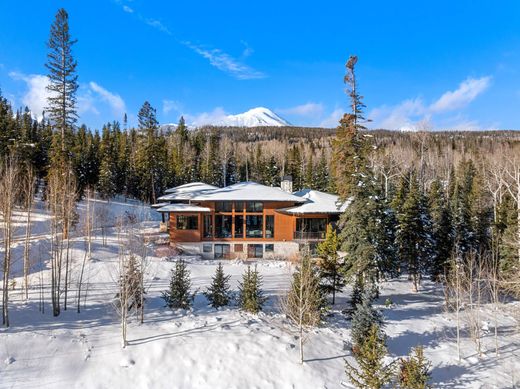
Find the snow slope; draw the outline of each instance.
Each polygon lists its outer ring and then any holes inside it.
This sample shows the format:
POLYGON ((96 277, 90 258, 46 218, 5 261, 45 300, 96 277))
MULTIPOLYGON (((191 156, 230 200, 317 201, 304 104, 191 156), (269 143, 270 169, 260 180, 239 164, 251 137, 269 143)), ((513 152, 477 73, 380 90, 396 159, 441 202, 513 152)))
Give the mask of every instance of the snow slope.
POLYGON ((292 126, 289 122, 279 116, 267 108, 262 107, 258 107, 249 110, 246 112, 234 115, 229 115, 213 124, 219 126, 249 127, 266 126, 292 126))
MULTIPOLYGON (((167 288, 170 271, 175 263, 154 255, 154 247, 150 247, 151 258, 146 274, 147 292, 145 323, 141 325, 133 318, 129 330, 129 346, 123 350, 120 346, 119 323, 112 304, 116 289, 117 239, 115 230, 111 228, 106 246, 98 233, 94 243, 94 258, 87 266, 88 296, 82 304, 82 312, 78 314, 73 307, 56 318, 52 317, 49 300, 45 301, 45 314, 38 311, 38 281, 41 275, 47 284, 49 277, 48 265, 33 267, 31 298, 27 303, 22 300, 20 278, 11 294, 11 329, 0 329, 0 388, 217 388, 291 388, 314 389, 352 387, 347 381, 344 371, 344 359, 352 360, 349 344, 350 324, 340 312, 348 305, 349 289, 338 295, 338 303, 327 317, 323 326, 312 331, 306 347, 304 365, 298 363, 298 343, 294 331, 278 312, 278 300, 288 286, 293 268, 288 262, 258 261, 258 268, 264 278, 264 289, 269 299, 264 313, 256 316, 243 313, 233 306, 217 311, 208 307, 206 299, 202 294, 214 273, 217 262, 188 258, 194 291, 198 290, 192 310, 186 312, 166 309, 160 295, 167 288)), ((483 306, 482 315, 485 331, 483 339, 484 355, 479 359, 466 328, 462 332, 462 362, 458 362, 455 338, 455 316, 444 312, 442 291, 435 285, 425 281, 420 293, 411 293, 411 283, 404 277, 383 284, 378 306, 382 309, 386 320, 385 332, 388 336, 389 361, 407 354, 411 347, 421 344, 432 363, 433 387, 462 388, 511 388, 520 383, 520 339, 517 322, 509 311, 516 303, 506 303, 497 314, 499 319, 499 356, 495 357, 492 321, 494 313, 490 307, 483 306), (383 304, 389 298, 394 304, 387 308, 383 304)), ((39 236, 32 244, 31 255, 36 258, 48 249, 42 220, 47 218, 45 209, 38 208, 35 223, 39 223, 39 236)), ((224 271, 230 276, 233 291, 247 265, 238 261, 224 261, 224 271)), ((139 213, 136 205, 114 200, 109 204, 97 203, 111 210, 112 215, 127 212, 139 213)), ((85 244, 82 236, 78 233, 73 245, 72 258, 83 258, 85 244)), ((77 272, 77 262, 72 271, 73 287, 77 272)), ((14 251, 19 258, 20 247, 14 251)))

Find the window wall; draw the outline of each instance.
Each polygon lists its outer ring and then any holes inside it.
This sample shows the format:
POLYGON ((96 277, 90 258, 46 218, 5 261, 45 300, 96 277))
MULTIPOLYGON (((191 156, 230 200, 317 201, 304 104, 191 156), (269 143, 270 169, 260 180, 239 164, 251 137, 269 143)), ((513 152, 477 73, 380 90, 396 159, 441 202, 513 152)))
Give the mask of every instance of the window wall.
POLYGON ((178 215, 176 217, 176 228, 179 230, 197 230, 198 228, 198 216, 196 215, 192 216, 178 215))

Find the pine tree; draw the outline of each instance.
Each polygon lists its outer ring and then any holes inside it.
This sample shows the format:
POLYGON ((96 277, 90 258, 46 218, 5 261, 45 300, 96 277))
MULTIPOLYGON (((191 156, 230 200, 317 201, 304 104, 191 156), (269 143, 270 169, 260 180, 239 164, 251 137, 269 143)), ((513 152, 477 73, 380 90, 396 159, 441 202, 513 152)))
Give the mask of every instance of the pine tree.
POLYGON ((238 287, 239 291, 239 307, 243 310, 255 314, 262 310, 263 305, 267 299, 264 295, 262 289, 262 277, 257 270, 256 265, 253 271, 249 265, 243 276, 243 280, 240 282, 238 287))
POLYGON ((365 389, 378 389, 382 388, 390 382, 394 373, 393 364, 385 364, 384 359, 387 354, 384 335, 377 324, 372 324, 367 335, 357 346, 357 350, 354 354, 358 367, 356 367, 345 360, 347 377, 356 388, 365 389))
POLYGON ((66 140, 67 134, 72 132, 73 127, 77 120, 76 103, 76 94, 78 87, 76 69, 77 63, 72 54, 72 46, 77 42, 71 38, 69 30, 68 15, 65 9, 61 8, 57 12, 54 23, 51 26, 48 44, 49 52, 47 56, 48 60, 46 66, 49 72, 49 84, 47 88, 49 92, 47 112, 53 125, 60 133, 60 150, 62 158, 66 158, 66 140))
POLYGON ((209 286, 207 290, 204 294, 210 303, 213 308, 217 308, 228 305, 230 301, 230 291, 229 280, 231 276, 229 275, 225 276, 222 264, 220 262, 216 269, 215 275, 213 276, 211 285, 209 286))
POLYGON ((448 201, 439 181, 435 180, 430 187, 428 203, 432 220, 433 248, 433 257, 431 261, 430 274, 434 281, 438 281, 442 276, 446 274, 453 249, 453 238, 451 214, 448 201))
POLYGON ((329 226, 325 240, 318 245, 317 250, 322 259, 319 268, 319 273, 321 281, 320 286, 324 294, 332 294, 332 304, 335 305, 335 300, 336 292, 341 292, 345 284, 344 274, 341 271, 344 262, 340 260, 338 255, 339 243, 337 236, 336 230, 329 226))
POLYGON ((431 377, 430 368, 431 370, 431 363, 424 356, 424 352, 423 347, 420 346, 413 348, 411 355, 408 358, 404 358, 399 361, 398 379, 399 387, 405 389, 427 389, 432 387, 428 383, 431 377))
POLYGON ((373 326, 376 325, 380 330, 383 325, 383 317, 381 313, 373 307, 372 303, 373 297, 371 290, 366 290, 362 292, 361 303, 357 305, 352 318, 351 334, 353 351, 356 353, 360 346, 368 336, 373 326))
POLYGON ((402 206, 401 211, 397 216, 399 224, 396 237, 400 257, 402 262, 407 266, 409 274, 412 278, 414 291, 418 291, 421 276, 426 273, 430 265, 430 260, 432 256, 431 223, 425 199, 420 190, 416 176, 412 173, 410 176, 410 188, 405 201, 402 206))
POLYGON ((346 252, 344 271, 347 278, 360 277, 363 283, 368 282, 375 285, 382 276, 394 276, 397 272, 396 254, 394 245, 395 225, 394 215, 388 207, 386 202, 382 200, 375 189, 368 193, 368 186, 366 192, 358 192, 357 196, 353 198, 340 218, 340 232, 338 236, 341 243, 341 251, 346 252))
POLYGON ((359 95, 355 69, 358 60, 357 56, 350 56, 346 64, 346 73, 344 81, 348 88, 347 93, 350 99, 351 113, 345 114, 341 120, 335 138, 332 143, 333 149, 333 169, 335 174, 337 191, 341 198, 345 200, 356 194, 359 190, 363 190, 366 181, 369 176, 368 172, 367 161, 369 146, 366 138, 359 132, 366 128, 362 125, 365 120, 363 113, 365 106, 362 101, 362 96, 359 95))
POLYGON ((190 272, 185 261, 181 260, 176 262, 175 267, 171 272, 170 286, 168 290, 162 293, 162 297, 165 301, 167 306, 170 308, 177 308, 188 309, 191 305, 192 301, 192 297, 190 294, 191 283, 190 276, 190 272))

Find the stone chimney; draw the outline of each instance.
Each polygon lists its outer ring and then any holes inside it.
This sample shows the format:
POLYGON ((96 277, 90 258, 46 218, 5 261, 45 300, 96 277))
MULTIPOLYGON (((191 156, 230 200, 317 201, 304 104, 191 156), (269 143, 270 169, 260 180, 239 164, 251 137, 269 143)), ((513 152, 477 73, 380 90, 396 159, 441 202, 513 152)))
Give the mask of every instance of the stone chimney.
POLYGON ((281 185, 280 185, 282 190, 286 192, 291 193, 293 192, 293 185, 292 176, 288 175, 282 178, 281 185))

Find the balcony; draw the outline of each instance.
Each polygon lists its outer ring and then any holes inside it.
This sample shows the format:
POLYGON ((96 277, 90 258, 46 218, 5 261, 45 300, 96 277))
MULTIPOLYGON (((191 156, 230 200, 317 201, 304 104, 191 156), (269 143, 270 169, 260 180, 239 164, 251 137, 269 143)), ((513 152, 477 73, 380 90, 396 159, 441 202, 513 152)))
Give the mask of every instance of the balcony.
POLYGON ((326 236, 326 231, 314 232, 299 231, 295 231, 294 234, 294 240, 299 240, 310 241, 315 240, 313 241, 320 240, 324 240, 326 236))

